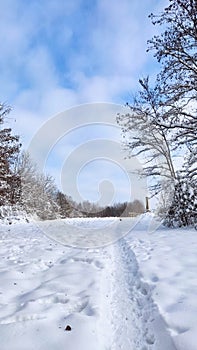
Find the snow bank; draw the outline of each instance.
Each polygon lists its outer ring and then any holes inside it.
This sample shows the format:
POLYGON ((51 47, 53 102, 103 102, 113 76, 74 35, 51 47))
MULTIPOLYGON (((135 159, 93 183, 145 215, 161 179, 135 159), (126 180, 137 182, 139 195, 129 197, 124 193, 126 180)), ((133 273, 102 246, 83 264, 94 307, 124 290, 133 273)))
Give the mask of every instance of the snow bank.
MULTIPOLYGON (((197 236, 195 230, 168 230, 162 227, 153 232, 148 229, 153 225, 152 215, 143 215, 140 222, 135 226, 130 222, 133 227, 129 234, 112 244, 104 247, 83 249, 68 247, 48 238, 35 223, 12 225, 0 225, 0 328, 1 350, 56 350, 65 348, 69 350, 170 350, 196 350, 197 312, 197 281, 196 277, 197 265, 196 253, 197 249, 197 236), (71 329, 67 330, 68 325, 71 329)), ((91 230, 100 229, 105 231, 111 219, 72 219, 72 224, 77 226, 78 232, 83 231, 83 238, 87 229, 86 243, 91 241, 91 230)), ((64 221, 57 220, 45 224, 61 236, 66 234, 64 221)), ((122 233, 120 225, 124 228, 128 227, 129 219, 123 219, 116 227, 116 236, 122 233)))

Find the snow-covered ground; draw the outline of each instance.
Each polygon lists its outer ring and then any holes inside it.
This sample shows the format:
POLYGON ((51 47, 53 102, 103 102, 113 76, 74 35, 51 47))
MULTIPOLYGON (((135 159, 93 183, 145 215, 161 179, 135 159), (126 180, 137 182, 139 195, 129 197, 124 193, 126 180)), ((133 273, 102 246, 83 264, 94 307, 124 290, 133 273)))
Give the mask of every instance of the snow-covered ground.
POLYGON ((117 350, 197 350, 197 234, 196 230, 188 229, 167 230, 162 227, 152 233, 148 228, 152 216, 144 215, 135 227, 133 219, 116 220, 115 235, 109 230, 109 226, 113 225, 114 219, 85 219, 53 221, 38 225, 34 223, 22 223, 10 225, 1 225, 0 232, 0 350, 7 350, 117 350), (129 221, 133 230, 113 244, 107 244, 105 232, 110 232, 112 240, 121 236, 123 231, 128 228, 129 221), (68 229, 69 240, 64 240, 68 225, 75 225, 77 240, 68 229), (95 233, 103 232, 103 248, 98 246, 98 238, 95 233), (53 239, 53 230, 58 241, 74 247, 63 245, 53 239), (84 235, 86 227, 88 233, 86 239, 84 235), (45 236, 46 229, 50 237, 45 236), (72 330, 65 330, 68 325, 72 330), (64 238, 61 237, 65 228, 64 238))

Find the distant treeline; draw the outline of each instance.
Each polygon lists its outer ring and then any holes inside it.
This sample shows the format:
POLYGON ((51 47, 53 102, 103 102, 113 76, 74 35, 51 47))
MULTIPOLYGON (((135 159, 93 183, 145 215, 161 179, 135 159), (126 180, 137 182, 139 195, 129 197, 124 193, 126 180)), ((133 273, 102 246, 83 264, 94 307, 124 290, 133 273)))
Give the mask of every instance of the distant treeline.
POLYGON ((130 202, 116 203, 112 205, 104 207, 98 205, 94 203, 87 201, 81 202, 83 203, 78 203, 74 202, 71 198, 60 192, 57 192, 57 204, 59 208, 59 213, 61 218, 72 217, 118 217, 122 216, 126 217, 135 215, 140 214, 145 212, 145 208, 142 202, 136 199, 134 201, 130 202))

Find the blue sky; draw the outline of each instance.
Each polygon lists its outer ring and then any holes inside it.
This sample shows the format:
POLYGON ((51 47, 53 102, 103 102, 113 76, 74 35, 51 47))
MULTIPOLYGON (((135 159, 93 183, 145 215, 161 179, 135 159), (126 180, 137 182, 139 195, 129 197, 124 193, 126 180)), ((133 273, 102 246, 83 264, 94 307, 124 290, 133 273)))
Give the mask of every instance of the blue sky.
MULTIPOLYGON (((165 7, 167 1, 149 0, 140 1, 136 0, 37 0, 8 0, 1 2, 0 27, 1 54, 0 59, 1 80, 0 93, 0 99, 13 107, 11 123, 15 131, 21 135, 22 141, 26 147, 41 126, 51 117, 67 109, 85 103, 106 102, 124 105, 138 88, 138 79, 143 76, 156 74, 158 67, 152 53, 146 54, 146 41, 155 34, 157 29, 152 25, 147 15, 152 12, 157 13, 165 7)), ((74 143, 71 139, 66 141, 66 147, 74 143)), ((80 144, 80 135, 76 135, 74 140, 77 136, 80 144)), ((54 161, 48 166, 52 169, 54 161)))

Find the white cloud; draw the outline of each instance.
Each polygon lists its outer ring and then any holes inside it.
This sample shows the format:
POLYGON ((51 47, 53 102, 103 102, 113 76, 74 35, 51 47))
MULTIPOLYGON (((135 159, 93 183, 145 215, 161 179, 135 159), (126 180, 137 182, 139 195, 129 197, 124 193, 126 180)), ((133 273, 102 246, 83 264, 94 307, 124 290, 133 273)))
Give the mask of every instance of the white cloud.
MULTIPOLYGON (((36 110, 38 114, 46 115, 49 111, 50 115, 60 111, 61 107, 73 106, 73 103, 80 103, 96 101, 117 101, 118 97, 136 88, 138 72, 143 70, 143 66, 148 57, 145 52, 146 46, 146 39, 151 36, 152 27, 146 15, 152 10, 152 1, 148 0, 143 8, 137 1, 124 0, 120 3, 119 1, 108 1, 100 0, 91 7, 92 13, 84 15, 84 2, 77 0, 70 2, 58 2, 54 0, 40 2, 33 1, 27 5, 24 1, 10 0, 2 5, 4 15, 0 25, 0 38, 2 46, 1 64, 3 68, 3 82, 5 94, 2 90, 3 100, 9 100, 17 109, 19 104, 22 110, 22 102, 25 110, 36 110), (67 63, 67 71, 59 67, 59 63, 54 58, 56 46, 61 47, 62 63, 67 63), (62 102, 63 97, 66 96, 66 103, 62 102), (81 17, 77 14, 81 10, 81 17), (82 22, 85 17, 86 23, 82 22), (51 96, 54 91, 54 98, 51 96), (46 108, 47 113, 43 113, 46 108), (79 17, 80 21, 76 22, 79 17), (28 97, 32 94, 32 98, 28 97)), ((153 8, 158 4, 153 4, 153 8)))
MULTIPOLYGON (((161 5, 156 0, 147 0, 143 5, 137 0, 100 0, 86 4, 83 0, 66 1, 46 0, 41 1, 33 0, 28 3, 24 0, 6 0, 1 5, 0 39, 1 45, 0 68, 2 72, 1 78, 0 99, 9 103, 15 108, 12 113, 14 129, 22 136, 22 141, 27 145, 37 131, 48 118, 70 107, 83 103, 100 101, 120 103, 125 104, 124 96, 136 89, 139 76, 147 73, 143 70, 149 63, 150 70, 155 68, 151 66, 151 56, 146 54, 146 40, 152 36, 155 29, 146 16, 151 12, 156 12, 161 5)), ((161 4, 165 6, 166 0, 161 4)))

